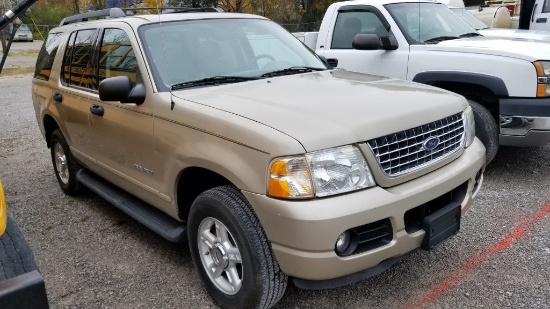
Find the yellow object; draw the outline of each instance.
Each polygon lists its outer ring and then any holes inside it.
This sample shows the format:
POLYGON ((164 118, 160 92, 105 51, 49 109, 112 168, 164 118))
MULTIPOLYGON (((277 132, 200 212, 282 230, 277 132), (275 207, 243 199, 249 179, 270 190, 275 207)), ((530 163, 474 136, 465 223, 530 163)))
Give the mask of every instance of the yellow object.
POLYGON ((7 220, 7 209, 5 201, 5 197, 1 180, 0 181, 0 236, 3 234, 6 228, 7 220))

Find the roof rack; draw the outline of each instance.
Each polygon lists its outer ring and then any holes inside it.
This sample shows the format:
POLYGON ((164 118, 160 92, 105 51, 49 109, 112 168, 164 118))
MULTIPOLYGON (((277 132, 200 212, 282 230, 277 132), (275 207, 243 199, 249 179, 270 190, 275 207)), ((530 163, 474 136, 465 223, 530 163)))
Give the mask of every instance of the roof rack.
POLYGON ((138 7, 134 8, 122 8, 122 11, 135 13, 137 11, 152 11, 156 10, 162 13, 175 13, 198 12, 223 12, 223 9, 220 8, 210 7, 195 8, 191 7, 138 7))
POLYGON ((100 10, 96 11, 92 11, 71 16, 65 18, 61 21, 60 26, 61 26, 76 22, 86 21, 90 18, 95 18, 104 17, 115 18, 126 17, 124 11, 119 8, 112 8, 108 9, 100 10))
POLYGON ((223 12, 222 8, 208 7, 199 8, 185 7, 138 7, 136 8, 113 8, 87 12, 71 16, 65 18, 61 21, 60 26, 66 25, 72 23, 86 21, 90 18, 99 18, 103 17, 116 18, 126 17, 127 16, 125 12, 133 12, 129 15, 133 15, 137 11, 146 11, 157 10, 161 12, 169 11, 165 13, 174 13, 197 12, 223 12))

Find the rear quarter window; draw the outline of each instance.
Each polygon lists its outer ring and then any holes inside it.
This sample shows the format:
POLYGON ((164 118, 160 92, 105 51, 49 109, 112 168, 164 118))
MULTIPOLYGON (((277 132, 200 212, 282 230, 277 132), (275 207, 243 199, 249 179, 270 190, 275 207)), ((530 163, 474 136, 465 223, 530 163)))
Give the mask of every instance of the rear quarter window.
POLYGON ((47 38, 42 47, 37 59, 36 68, 34 78, 43 80, 48 81, 50 76, 53 63, 62 39, 62 33, 50 33, 47 38))

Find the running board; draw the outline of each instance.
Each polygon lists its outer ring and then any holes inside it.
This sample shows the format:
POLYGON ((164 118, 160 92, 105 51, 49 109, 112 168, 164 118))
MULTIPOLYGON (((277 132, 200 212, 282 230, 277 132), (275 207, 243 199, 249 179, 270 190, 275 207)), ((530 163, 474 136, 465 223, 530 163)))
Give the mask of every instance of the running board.
POLYGON ((180 222, 170 217, 152 206, 132 195, 90 172, 82 168, 77 174, 77 179, 80 183, 106 200, 128 215, 158 234, 168 240, 175 243, 181 243, 187 241, 187 232, 185 223, 180 222))

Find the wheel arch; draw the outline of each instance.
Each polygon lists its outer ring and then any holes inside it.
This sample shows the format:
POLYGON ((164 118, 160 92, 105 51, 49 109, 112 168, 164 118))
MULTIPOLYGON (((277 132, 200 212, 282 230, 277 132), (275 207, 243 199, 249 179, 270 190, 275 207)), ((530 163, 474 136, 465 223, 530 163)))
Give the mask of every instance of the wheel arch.
POLYGON ((197 166, 192 166, 181 170, 177 178, 176 196, 178 215, 181 220, 186 221, 192 204, 197 197, 203 192, 216 187, 227 185, 238 187, 226 177, 218 173, 206 168, 197 166))
POLYGON ((435 72, 423 72, 416 75, 413 79, 413 81, 437 87, 462 95, 468 99, 475 101, 491 111, 495 118, 498 119, 499 111, 499 98, 509 96, 507 88, 503 80, 498 77, 479 73, 445 71, 439 71, 435 72))
POLYGON ((51 142, 50 144, 52 134, 56 129, 60 129, 60 127, 56 120, 50 115, 46 114, 43 119, 44 133, 48 149, 50 146, 51 148, 51 142))

